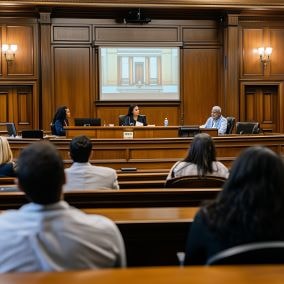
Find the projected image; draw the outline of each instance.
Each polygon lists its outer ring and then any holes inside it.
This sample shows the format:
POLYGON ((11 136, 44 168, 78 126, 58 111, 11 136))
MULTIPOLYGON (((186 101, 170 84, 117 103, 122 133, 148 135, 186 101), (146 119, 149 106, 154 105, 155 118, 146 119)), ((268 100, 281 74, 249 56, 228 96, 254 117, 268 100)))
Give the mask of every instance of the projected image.
POLYGON ((179 83, 180 79, 179 72, 179 48, 128 48, 100 47, 100 100, 179 100, 179 83))

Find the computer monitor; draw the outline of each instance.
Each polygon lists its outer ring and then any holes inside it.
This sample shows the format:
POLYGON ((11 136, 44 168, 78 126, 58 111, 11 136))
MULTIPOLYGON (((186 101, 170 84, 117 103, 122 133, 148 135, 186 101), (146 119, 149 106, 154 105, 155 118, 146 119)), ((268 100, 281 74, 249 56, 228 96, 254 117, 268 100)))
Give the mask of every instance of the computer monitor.
POLYGON ((14 123, 6 123, 6 126, 8 134, 10 137, 16 137, 17 135, 17 133, 16 128, 14 123))
POLYGON ((36 138, 43 139, 43 130, 23 130, 22 133, 22 138, 36 138))
POLYGON ((194 137, 195 135, 200 133, 200 129, 199 126, 182 126, 180 127, 179 128, 178 133, 179 137, 194 137))
POLYGON ((75 127, 76 126, 101 126, 101 119, 99 118, 74 118, 75 127))

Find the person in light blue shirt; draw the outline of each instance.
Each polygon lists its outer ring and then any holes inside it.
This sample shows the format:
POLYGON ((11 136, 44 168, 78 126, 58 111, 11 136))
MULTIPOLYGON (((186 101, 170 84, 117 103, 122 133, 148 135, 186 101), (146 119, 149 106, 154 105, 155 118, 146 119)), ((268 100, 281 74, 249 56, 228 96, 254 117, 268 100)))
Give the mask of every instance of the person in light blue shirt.
POLYGON ((30 202, 17 210, 8 210, 0 215, 0 273, 15 272, 56 271, 121 267, 127 266, 123 239, 117 226, 109 219, 103 216, 95 215, 88 215, 78 209, 71 206, 63 200, 62 187, 65 182, 64 167, 63 162, 56 148, 48 141, 31 144, 22 151, 17 161, 17 176, 19 189, 24 192, 30 202))
POLYGON ((217 128, 218 130, 218 134, 224 134, 226 133, 227 125, 227 119, 221 115, 221 108, 218 106, 213 106, 211 113, 211 117, 208 118, 206 122, 203 126, 205 128, 217 128))

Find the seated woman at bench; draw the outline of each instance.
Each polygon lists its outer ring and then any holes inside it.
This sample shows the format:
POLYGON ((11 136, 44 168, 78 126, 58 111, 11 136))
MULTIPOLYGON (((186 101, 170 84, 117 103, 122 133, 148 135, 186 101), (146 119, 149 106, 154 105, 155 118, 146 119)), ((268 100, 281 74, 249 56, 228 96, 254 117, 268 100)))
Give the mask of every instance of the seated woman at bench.
POLYGON ((231 169, 230 175, 216 199, 199 210, 195 217, 189 233, 186 252, 186 263, 191 264, 205 264, 210 257, 226 249, 239 245, 255 242, 278 241, 284 241, 284 233, 283 229, 284 225, 284 164, 282 158, 268 148, 262 147, 252 147, 246 149, 235 161, 231 169))
POLYGON ((146 116, 144 115, 140 115, 140 111, 138 105, 134 104, 133 104, 129 106, 129 107, 127 115, 124 117, 123 122, 123 126, 147 126, 146 116))
POLYGON ((0 136, 0 177, 14 177, 15 175, 15 167, 16 165, 14 161, 13 160, 13 155, 8 141, 6 137, 0 136))
POLYGON ((171 169, 167 177, 167 180, 178 177, 187 176, 214 176, 219 177, 228 178, 229 172, 226 166, 220 162, 216 160, 216 154, 215 147, 213 139, 207 133, 196 134, 188 152, 187 156, 181 161, 177 161, 171 169))

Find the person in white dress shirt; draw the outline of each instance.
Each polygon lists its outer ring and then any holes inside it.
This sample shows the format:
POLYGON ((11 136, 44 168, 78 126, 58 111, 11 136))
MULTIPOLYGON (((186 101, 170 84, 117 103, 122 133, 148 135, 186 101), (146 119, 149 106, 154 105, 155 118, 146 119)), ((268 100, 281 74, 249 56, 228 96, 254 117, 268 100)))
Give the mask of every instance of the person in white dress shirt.
POLYGON ((88 215, 78 209, 72 207, 62 199, 62 187, 65 181, 64 168, 63 162, 57 150, 49 141, 33 143, 22 151, 17 161, 17 176, 19 189, 23 191, 30 202, 17 210, 8 210, 0 215, 0 273, 17 272, 55 271, 120 267, 126 267, 125 249, 122 237, 116 225, 108 218, 97 215, 88 215))
POLYGON ((109 189, 119 189, 116 171, 110 167, 93 166, 89 161, 92 151, 92 143, 88 137, 84 136, 78 136, 73 138, 70 143, 70 156, 74 162, 70 168, 65 169, 66 179, 66 183, 64 186, 64 191, 79 190, 83 190, 100 189, 104 188, 109 189))
POLYGON ((213 106, 212 110, 211 111, 211 117, 208 118, 205 124, 200 127, 207 128, 217 128, 218 130, 218 134, 225 134, 227 129, 227 120, 221 113, 221 107, 219 106, 213 106))

